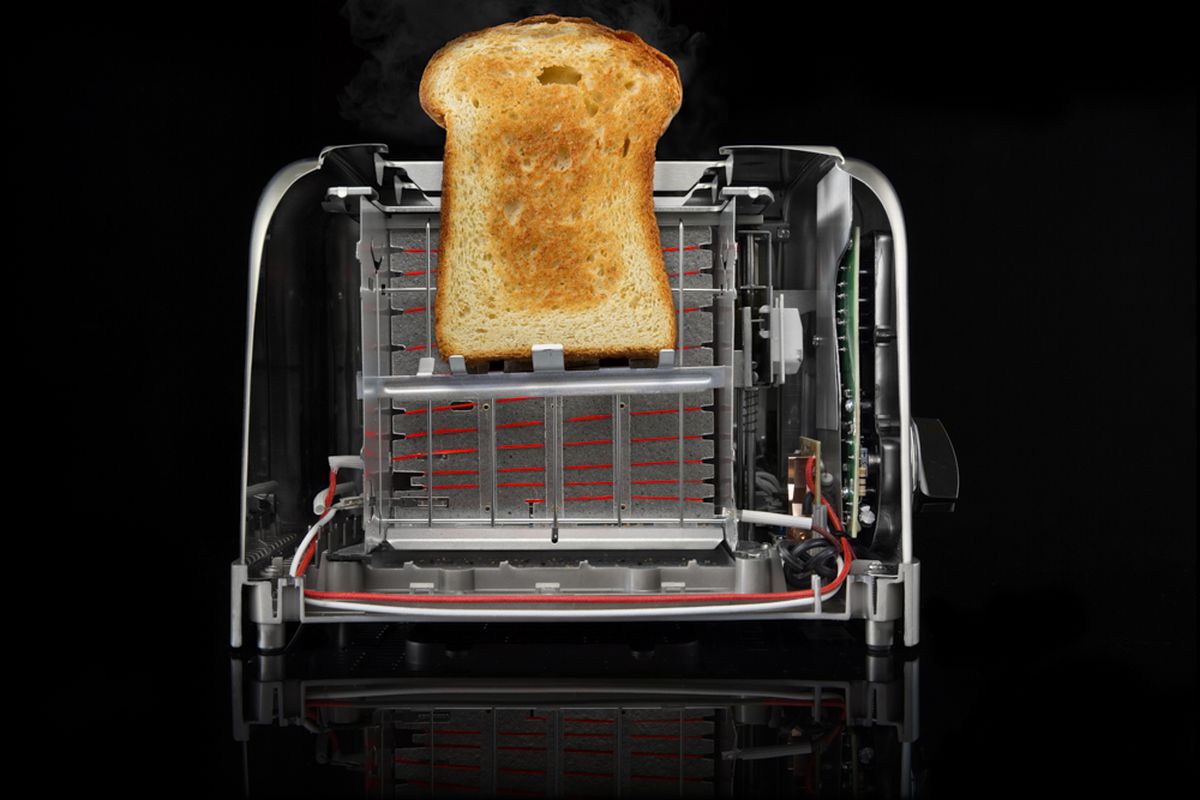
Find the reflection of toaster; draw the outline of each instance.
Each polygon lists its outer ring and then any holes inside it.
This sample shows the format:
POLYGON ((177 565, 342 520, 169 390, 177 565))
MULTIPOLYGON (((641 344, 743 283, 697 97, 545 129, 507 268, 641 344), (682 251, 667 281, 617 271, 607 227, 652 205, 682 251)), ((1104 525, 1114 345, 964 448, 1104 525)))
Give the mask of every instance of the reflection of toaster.
POLYGON ((405 626, 342 632, 337 647, 307 642, 325 638, 301 636, 285 653, 232 661, 234 739, 244 743, 246 793, 390 796, 544 796, 823 797, 845 788, 852 797, 915 797, 918 664, 886 653, 863 656, 860 651, 750 624, 696 638, 671 630, 631 647, 623 630, 577 632, 568 643, 561 637, 513 636, 504 631, 449 632, 436 626, 405 632, 405 626), (561 677, 537 677, 550 664, 561 677))
POLYGON ((273 178, 259 205, 252 238, 244 452, 245 514, 240 558, 232 565, 233 644, 241 644, 244 620, 256 624, 259 648, 282 647, 287 623, 389 620, 865 619, 868 645, 887 647, 901 618, 905 644, 916 644, 919 570, 911 539, 914 498, 951 507, 957 493, 957 465, 941 424, 911 419, 908 406, 907 263, 903 220, 892 186, 874 169, 825 147, 728 147, 717 160, 656 163, 655 206, 678 315, 678 342, 654 361, 566 365, 555 342, 535 346, 528 360, 468 369, 459 355, 438 352, 434 332, 441 163, 390 160, 383 145, 327 148, 318 160, 292 164, 273 178))

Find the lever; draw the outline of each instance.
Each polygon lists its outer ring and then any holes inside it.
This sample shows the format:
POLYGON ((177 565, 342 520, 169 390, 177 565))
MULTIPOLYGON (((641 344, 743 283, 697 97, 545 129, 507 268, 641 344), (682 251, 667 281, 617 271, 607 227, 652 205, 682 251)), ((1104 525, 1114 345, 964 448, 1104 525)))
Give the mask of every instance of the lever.
POLYGON ((925 512, 953 512, 959 493, 959 470, 956 454, 948 433, 940 420, 928 418, 913 418, 913 441, 916 470, 916 509, 925 512))

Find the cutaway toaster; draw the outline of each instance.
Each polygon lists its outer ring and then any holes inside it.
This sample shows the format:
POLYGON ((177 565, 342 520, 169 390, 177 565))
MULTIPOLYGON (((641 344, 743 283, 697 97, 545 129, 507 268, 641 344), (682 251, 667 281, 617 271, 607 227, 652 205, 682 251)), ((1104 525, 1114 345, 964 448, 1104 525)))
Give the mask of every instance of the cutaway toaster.
POLYGON ((940 422, 910 417, 906 245, 901 207, 889 182, 874 168, 827 147, 741 146, 721 148, 715 160, 657 162, 653 194, 666 270, 678 314, 676 346, 644 361, 567 362, 555 341, 534 345, 527 360, 469 364, 434 340, 442 163, 395 160, 378 144, 335 147, 281 170, 268 185, 256 210, 250 256, 240 551, 232 567, 232 644, 239 647, 250 626, 259 649, 279 649, 296 623, 632 620, 865 620, 869 647, 891 647, 900 622, 904 645, 917 644, 920 565, 913 552, 914 508, 952 508, 959 490, 955 453, 940 422))

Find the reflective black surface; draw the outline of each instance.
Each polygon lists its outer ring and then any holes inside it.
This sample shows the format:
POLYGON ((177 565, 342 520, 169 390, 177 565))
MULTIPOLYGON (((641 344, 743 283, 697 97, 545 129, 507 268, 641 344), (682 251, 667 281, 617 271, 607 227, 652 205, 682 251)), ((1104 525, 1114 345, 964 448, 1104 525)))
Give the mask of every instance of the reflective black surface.
POLYGON ((234 737, 243 746, 243 792, 254 797, 340 796, 369 797, 491 796, 654 797, 913 797, 920 786, 917 755, 919 660, 911 653, 869 653, 843 626, 742 625, 575 626, 568 632, 554 627, 373 625, 309 627, 283 653, 233 659, 231 666, 234 737))

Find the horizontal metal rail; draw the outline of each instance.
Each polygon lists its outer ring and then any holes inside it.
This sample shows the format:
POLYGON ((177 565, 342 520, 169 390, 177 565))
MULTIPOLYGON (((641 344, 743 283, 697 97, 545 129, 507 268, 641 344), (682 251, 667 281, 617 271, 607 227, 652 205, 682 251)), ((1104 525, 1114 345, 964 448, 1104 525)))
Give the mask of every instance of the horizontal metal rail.
POLYGON ((674 394, 705 391, 729 385, 732 380, 732 367, 727 366, 662 367, 635 368, 618 367, 539 374, 535 372, 520 373, 442 374, 363 377, 360 396, 367 398, 380 398, 426 400, 432 399, 449 400, 512 395, 535 395, 543 397, 626 394, 674 394))

